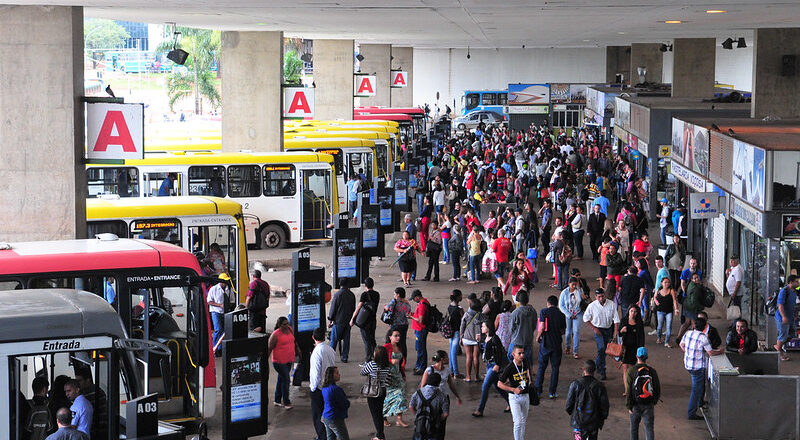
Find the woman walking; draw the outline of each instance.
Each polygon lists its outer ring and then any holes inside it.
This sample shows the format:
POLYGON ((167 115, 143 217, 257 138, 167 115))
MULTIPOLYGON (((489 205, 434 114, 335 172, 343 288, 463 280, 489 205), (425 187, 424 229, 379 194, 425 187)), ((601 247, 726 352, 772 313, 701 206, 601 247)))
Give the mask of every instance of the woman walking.
POLYGON ((417 243, 410 235, 409 231, 403 231, 402 238, 395 243, 394 247, 394 251, 398 253, 399 258, 398 263, 401 273, 401 277, 405 287, 410 287, 411 276, 416 270, 416 251, 422 252, 422 248, 417 243))
POLYGON ((504 300, 501 307, 501 312, 497 316, 494 323, 494 328, 496 329, 496 333, 507 352, 511 339, 511 313, 514 308, 514 303, 510 300, 504 300))
POLYGON ((384 403, 391 373, 392 374, 387 350, 385 346, 379 346, 374 349, 373 360, 367 363, 362 367, 361 376, 370 376, 373 380, 377 380, 380 386, 380 391, 377 397, 367 397, 368 406, 376 431, 376 435, 371 440, 385 440, 384 425, 384 403))
POLYGON ((451 370, 455 377, 460 378, 464 378, 459 372, 457 358, 458 349, 460 342, 460 324, 464 313, 463 309, 459 304, 462 299, 462 292, 458 289, 454 289, 450 296, 450 303, 447 312, 450 327, 453 331, 452 337, 449 340, 450 345, 449 364, 451 370))
POLYGON ((441 225, 442 248, 443 252, 443 256, 442 263, 446 264, 450 262, 449 240, 452 236, 452 228, 453 224, 446 214, 440 213, 438 216, 438 221, 441 225))
MULTIPOLYGON (((423 374, 419 385, 419 389, 423 389, 428 382, 428 377, 434 373, 438 373, 441 378, 439 385, 439 391, 449 399, 448 389, 456 398, 457 405, 462 405, 462 400, 456 390, 453 373, 448 366, 448 356, 446 352, 442 350, 438 350, 432 357, 432 364, 427 367, 423 374)), ((443 419, 440 425, 439 438, 444 439, 446 431, 446 425, 447 419, 443 419)))
POLYGON ((283 407, 288 410, 293 408, 289 396, 289 377, 294 360, 296 356, 300 356, 300 351, 295 339, 292 329, 287 318, 283 316, 278 318, 273 332, 268 341, 268 349, 271 354, 273 367, 278 375, 276 382, 274 398, 274 405, 278 407, 283 407))
POLYGON ((664 277, 661 281, 661 285, 655 294, 654 299, 655 310, 657 314, 657 344, 663 343, 666 348, 673 348, 670 344, 672 322, 673 318, 673 313, 678 316, 679 310, 676 291, 672 287, 670 277, 664 277), (662 331, 665 327, 665 338, 662 339, 662 331))
POLYGON ((503 294, 508 294, 510 288, 512 300, 516 298, 516 295, 519 290, 529 290, 533 277, 525 263, 524 259, 517 258, 513 263, 513 267, 509 273, 507 280, 503 288, 503 294))
MULTIPOLYGON (((645 345, 645 333, 641 315, 640 309, 635 303, 628 307, 625 318, 620 329, 620 334, 622 338, 622 344, 624 348, 624 353, 622 361, 622 375, 623 379, 627 377, 627 370, 637 363, 636 354, 638 348, 645 345)), ((625 381, 625 391, 623 396, 627 395, 627 381, 625 381)))
POLYGON ((486 363, 486 373, 484 378, 479 406, 476 411, 471 414, 475 417, 482 417, 491 387, 494 386, 497 391, 506 402, 508 407, 503 412, 509 412, 508 403, 508 393, 501 390, 497 384, 500 374, 508 364, 507 349, 494 331, 494 325, 490 322, 483 322, 481 326, 481 330, 486 341, 484 349, 484 359, 486 363))
POLYGON ((384 422, 384 426, 392 426, 388 419, 389 417, 396 416, 396 425, 405 428, 410 426, 403 421, 402 415, 408 408, 408 400, 405 395, 405 369, 404 365, 406 360, 400 347, 400 332, 396 330, 391 333, 390 342, 383 346, 389 354, 391 369, 391 373, 389 377, 383 411, 384 422))
POLYGON ((471 382, 480 380, 478 371, 479 367, 479 350, 480 324, 482 317, 481 310, 482 306, 475 293, 471 293, 468 298, 469 308, 461 320, 460 329, 461 339, 466 359, 466 377, 465 382, 471 382))
POLYGON ((342 379, 337 367, 331 366, 326 369, 322 385, 322 391, 324 402, 324 409, 322 417, 322 421, 326 429, 327 436, 327 440, 349 440, 349 435, 345 421, 348 415, 348 411, 350 403, 343 390, 336 383, 342 379))
POLYGON ((469 250, 469 264, 471 279, 466 283, 471 284, 475 284, 479 283, 478 277, 479 277, 481 269, 482 237, 479 226, 475 226, 467 239, 469 250))
POLYGON ((429 226, 427 242, 427 248, 425 252, 428 259, 428 265, 426 275, 423 281, 431 281, 431 275, 433 271, 433 277, 432 281, 439 282, 439 256, 442 250, 442 238, 440 229, 437 221, 432 221, 429 226))

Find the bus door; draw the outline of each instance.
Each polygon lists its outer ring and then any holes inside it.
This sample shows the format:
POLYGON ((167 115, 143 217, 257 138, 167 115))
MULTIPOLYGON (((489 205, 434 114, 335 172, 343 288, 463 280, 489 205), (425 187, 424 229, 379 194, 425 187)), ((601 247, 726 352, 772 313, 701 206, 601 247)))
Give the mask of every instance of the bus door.
POLYGON ((329 237, 331 232, 327 227, 332 221, 331 195, 331 171, 322 169, 301 169, 300 173, 302 196, 301 215, 302 219, 301 240, 311 240, 329 237))
POLYGON ((347 176, 355 174, 362 170, 363 174, 366 178, 366 181, 361 183, 363 188, 371 186, 375 175, 374 173, 373 164, 374 158, 372 152, 361 152, 357 153, 353 152, 345 152, 346 158, 347 176))
POLYGON ((241 293, 238 284, 238 227, 234 225, 221 225, 195 226, 188 227, 189 250, 198 257, 202 254, 203 258, 200 262, 202 268, 206 269, 207 273, 211 275, 217 275, 228 272, 232 280, 233 286, 237 293, 241 293))
POLYGON ((144 190, 142 192, 145 197, 168 196, 173 196, 182 195, 182 187, 185 177, 184 173, 176 172, 144 172, 143 177, 144 190), (165 182, 169 178, 171 183, 165 182))
POLYGON ((391 156, 390 147, 387 141, 382 139, 380 139, 375 141, 375 147, 377 163, 377 175, 386 177, 388 181, 389 175, 389 171, 391 168, 391 156))
POLYGON ((464 105, 464 110, 462 114, 466 114, 477 108, 481 102, 480 93, 466 93, 466 99, 464 105))

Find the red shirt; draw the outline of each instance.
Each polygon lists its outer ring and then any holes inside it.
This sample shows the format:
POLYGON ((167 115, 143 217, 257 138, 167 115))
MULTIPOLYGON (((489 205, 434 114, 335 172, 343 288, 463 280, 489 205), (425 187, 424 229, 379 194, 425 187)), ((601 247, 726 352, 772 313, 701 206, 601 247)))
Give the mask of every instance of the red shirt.
MULTIPOLYGON (((428 312, 429 304, 428 300, 426 298, 422 297, 420 301, 417 305, 412 318, 417 318, 424 322, 426 316, 428 312)), ((426 325, 423 323, 419 323, 416 319, 412 319, 412 329, 415 331, 421 331, 426 329, 426 325)))
POLYGON ((640 239, 636 239, 632 245, 633 250, 637 252, 640 252, 646 254, 651 248, 652 250, 652 246, 650 243, 646 243, 642 240, 640 239))
POLYGON ((508 254, 512 247, 511 241, 507 237, 502 236, 494 241, 492 245, 492 249, 495 253, 498 263, 506 263, 509 261, 508 254))

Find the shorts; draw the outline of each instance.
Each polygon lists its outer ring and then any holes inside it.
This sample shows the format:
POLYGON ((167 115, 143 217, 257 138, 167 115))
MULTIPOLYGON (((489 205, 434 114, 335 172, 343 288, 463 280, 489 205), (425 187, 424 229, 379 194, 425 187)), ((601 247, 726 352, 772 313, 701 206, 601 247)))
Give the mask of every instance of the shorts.
POLYGON ((248 314, 249 330, 253 330, 258 327, 261 327, 264 332, 266 331, 266 316, 265 314, 249 312, 248 314))
POLYGON ((684 308, 682 311, 682 317, 683 315, 686 319, 693 320, 693 321, 697 319, 697 312, 692 312, 684 308))
POLYGON ((498 262, 497 265, 497 269, 494 273, 495 278, 500 278, 504 276, 505 276, 506 271, 508 270, 509 264, 508 262, 498 262))
POLYGON ((478 342, 474 340, 471 340, 463 338, 461 340, 464 346, 474 346, 478 345, 478 342))
POLYGON ((605 279, 606 279, 607 275, 607 266, 601 265, 600 268, 600 278, 605 279))
POLYGON ((792 332, 792 323, 783 324, 782 322, 776 321, 778 333, 777 341, 786 342, 790 340, 795 332, 792 332))
POLYGON ((413 273, 416 268, 416 261, 414 260, 399 260, 398 264, 402 273, 413 273))

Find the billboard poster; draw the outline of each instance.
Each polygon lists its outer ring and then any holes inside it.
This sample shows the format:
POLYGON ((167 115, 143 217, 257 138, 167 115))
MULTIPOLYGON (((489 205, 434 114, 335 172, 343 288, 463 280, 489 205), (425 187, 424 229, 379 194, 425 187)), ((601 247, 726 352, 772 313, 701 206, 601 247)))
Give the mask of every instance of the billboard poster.
POLYGON ((548 84, 508 84, 508 106, 521 105, 550 104, 550 88, 548 84))
POLYGON ((623 128, 627 130, 630 128, 630 102, 627 101, 621 98, 615 98, 616 103, 615 112, 615 125, 623 128))
POLYGON ((587 100, 587 92, 589 85, 585 84, 570 84, 569 88, 570 92, 570 102, 574 104, 585 104, 587 100))
POLYGON ((733 193, 748 203, 762 210, 764 209, 765 186, 765 150, 750 145, 738 140, 733 140, 734 150, 732 178, 733 193))
POLYGON ((570 88, 570 84, 560 83, 550 83, 550 103, 560 104, 569 103, 571 102, 570 88))
POLYGON ((782 220, 782 236, 785 238, 800 238, 800 215, 783 215, 782 220))
POLYGON ((682 164, 684 163, 683 156, 683 145, 684 121, 672 118, 672 145, 671 158, 678 162, 682 164))

